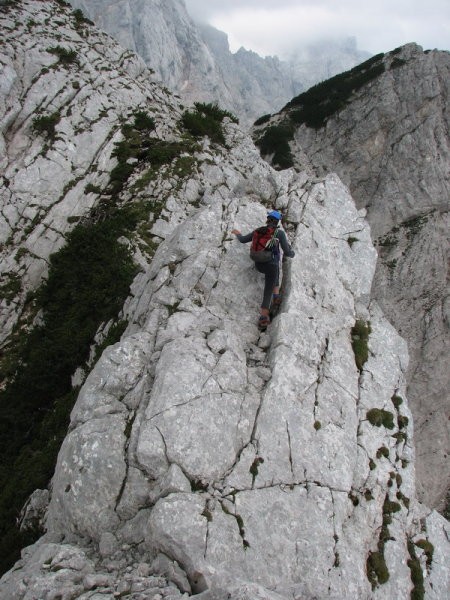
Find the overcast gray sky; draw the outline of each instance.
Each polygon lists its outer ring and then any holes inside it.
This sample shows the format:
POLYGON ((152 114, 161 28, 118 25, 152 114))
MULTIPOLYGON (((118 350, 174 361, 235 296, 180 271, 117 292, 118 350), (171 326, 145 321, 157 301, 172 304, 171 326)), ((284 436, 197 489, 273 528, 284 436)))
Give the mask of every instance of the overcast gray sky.
POLYGON ((450 50, 450 0, 185 0, 188 11, 195 20, 205 21, 228 34, 231 50, 236 51, 241 45, 262 55, 285 55, 292 48, 323 39, 337 39, 355 36, 359 50, 366 50, 374 54, 388 51, 409 42, 415 42, 427 49, 450 50))

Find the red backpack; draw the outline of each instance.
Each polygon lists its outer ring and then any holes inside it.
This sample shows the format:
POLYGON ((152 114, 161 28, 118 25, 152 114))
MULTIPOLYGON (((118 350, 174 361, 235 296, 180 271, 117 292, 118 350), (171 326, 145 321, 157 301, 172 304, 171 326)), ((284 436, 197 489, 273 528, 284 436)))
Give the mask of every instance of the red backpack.
POLYGON ((250 256, 252 260, 259 263, 262 262, 268 262, 272 259, 273 255, 277 253, 278 249, 277 228, 268 227, 267 225, 254 230, 250 251, 250 256))

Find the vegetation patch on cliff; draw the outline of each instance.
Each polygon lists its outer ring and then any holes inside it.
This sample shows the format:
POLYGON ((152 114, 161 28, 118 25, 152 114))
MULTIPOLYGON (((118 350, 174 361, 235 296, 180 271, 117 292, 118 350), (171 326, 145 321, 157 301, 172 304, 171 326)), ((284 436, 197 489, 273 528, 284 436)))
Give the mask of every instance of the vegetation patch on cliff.
POLYGON ((394 415, 389 411, 382 409, 373 408, 367 412, 366 416, 370 423, 375 426, 379 427, 383 425, 386 429, 394 429, 394 424, 393 419, 394 415))
POLYGON ((383 60, 384 54, 380 53, 348 71, 337 75, 312 87, 289 102, 286 106, 290 119, 297 124, 302 124, 318 129, 324 126, 328 118, 344 108, 353 93, 382 74, 386 70, 383 60))
POLYGON ((266 129, 261 137, 254 142, 259 148, 262 156, 272 156, 271 162, 274 167, 280 169, 286 169, 293 166, 293 156, 291 151, 289 142, 293 139, 294 131, 292 124, 288 123, 283 123, 271 126, 266 129))
MULTIPOLYGON (((134 229, 140 214, 132 205, 124 209, 113 208, 98 221, 80 224, 68 235, 66 245, 50 259, 49 277, 37 294, 35 310, 42 314, 42 323, 31 330, 22 343, 14 364, 8 364, 8 372, 2 371, 2 379, 7 383, 0 393, 1 424, 0 429, 0 450, 3 458, 0 470, 0 541, 1 571, 7 570, 18 558, 21 545, 31 542, 29 533, 23 534, 16 529, 16 520, 25 501, 34 489, 46 487, 52 475, 60 445, 66 433, 69 417, 77 393, 72 388, 71 378, 78 366, 84 365, 88 359, 95 335, 101 323, 116 320, 136 271, 130 252, 126 246, 118 242, 119 237, 134 229)), ((112 329, 118 336, 123 330, 123 325, 112 329)))
POLYGON ((196 110, 189 110, 184 112, 181 121, 183 127, 196 138, 209 137, 211 141, 223 145, 225 144, 225 139, 222 124, 223 119, 226 117, 230 118, 234 123, 238 123, 238 119, 228 111, 222 109, 216 104, 195 102, 194 106, 196 110))
POLYGON ((388 526, 392 523, 392 514, 401 511, 401 506, 396 502, 390 500, 387 494, 383 506, 383 521, 377 546, 377 550, 369 553, 366 563, 366 571, 367 577, 371 584, 373 590, 388 581, 390 576, 385 557, 384 552, 386 544, 391 538, 388 526))
POLYGON ((185 140, 175 141, 166 141, 153 136, 155 125, 153 118, 143 111, 136 111, 133 116, 133 121, 122 126, 123 139, 115 145, 112 156, 118 159, 118 164, 111 171, 109 187, 106 192, 114 195, 120 193, 139 164, 150 163, 150 168, 137 185, 138 190, 149 182, 163 165, 169 164, 179 159, 183 154, 190 153, 196 150, 196 146, 190 141, 185 140))
POLYGON ((361 320, 357 320, 351 331, 352 346, 355 357, 355 362, 359 371, 362 371, 364 365, 368 358, 368 341, 371 330, 370 323, 361 320))

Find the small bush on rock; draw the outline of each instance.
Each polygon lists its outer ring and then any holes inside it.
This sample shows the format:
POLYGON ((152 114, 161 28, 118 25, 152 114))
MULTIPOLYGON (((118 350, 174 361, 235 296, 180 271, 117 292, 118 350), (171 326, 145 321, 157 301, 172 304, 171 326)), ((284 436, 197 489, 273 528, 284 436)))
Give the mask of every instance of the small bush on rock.
POLYGON ((418 558, 416 554, 413 541, 408 540, 408 550, 410 555, 410 559, 406 562, 409 568, 411 573, 411 579, 414 586, 411 592, 411 600, 421 600, 425 597, 424 580, 423 574, 422 567, 418 558))
POLYGON ((387 447, 383 446, 379 448, 376 453, 376 458, 380 459, 382 457, 389 459, 389 450, 387 447))
POLYGON ((60 121, 61 117, 58 111, 48 115, 41 115, 34 118, 32 122, 32 130, 39 134, 44 135, 50 139, 54 139, 56 134, 56 126, 60 121))
POLYGON ((394 394, 391 399, 392 403, 393 403, 395 408, 398 410, 403 401, 403 399, 399 396, 396 394, 394 394))
POLYGON ((368 579, 372 586, 372 590, 376 588, 378 584, 382 584, 386 583, 389 579, 389 573, 385 559, 384 554, 379 551, 369 553, 366 564, 366 570, 368 579))
POLYGON ((226 144, 222 127, 222 122, 225 117, 231 119, 234 123, 238 123, 238 119, 228 111, 222 109, 216 104, 195 102, 194 106, 195 110, 189 110, 184 113, 181 120, 182 126, 191 133, 194 137, 199 138, 207 136, 213 142, 221 144, 226 144))
POLYGON ((361 320, 357 320, 351 331, 352 347, 354 352, 356 365, 360 372, 362 370, 364 365, 368 358, 369 351, 368 350, 368 341, 371 330, 370 323, 367 323, 361 320))
POLYGON ((72 12, 75 21, 75 25, 77 28, 83 25, 89 24, 90 25, 94 25, 94 23, 84 15, 81 9, 76 9, 72 12))
POLYGON ((382 425, 388 429, 394 429, 393 415, 391 412, 380 409, 375 408, 370 410, 366 414, 367 418, 371 424, 378 427, 382 426, 382 425))
POLYGON ((293 157, 289 143, 293 138, 294 132, 292 125, 285 123, 268 127, 265 131, 262 137, 258 139, 255 143, 259 148, 262 156, 268 156, 272 155, 272 163, 275 168, 286 169, 293 166, 293 157))
POLYGON ((47 49, 48 53, 56 55, 59 59, 59 62, 65 65, 72 64, 78 62, 76 50, 69 49, 59 46, 55 46, 57 47, 52 47, 47 49))

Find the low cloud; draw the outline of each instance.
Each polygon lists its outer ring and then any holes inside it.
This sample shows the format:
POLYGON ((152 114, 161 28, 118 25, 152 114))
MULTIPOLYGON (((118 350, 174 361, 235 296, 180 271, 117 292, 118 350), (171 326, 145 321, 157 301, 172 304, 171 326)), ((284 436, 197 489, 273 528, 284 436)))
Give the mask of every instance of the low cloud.
POLYGON ((233 0, 225 2, 221 0, 185 0, 188 10, 194 19, 206 21, 228 34, 231 48, 235 52, 241 45, 262 55, 287 55, 292 49, 326 39, 336 40, 356 36, 358 48, 374 53, 384 52, 409 42, 416 42, 426 48, 448 49, 450 45, 450 3, 446 0, 429 0, 425 3, 421 0, 399 0, 395 3, 385 0, 363 4, 356 0, 342 0, 338 2, 331 0, 279 0, 274 7, 274 0, 233 0))

